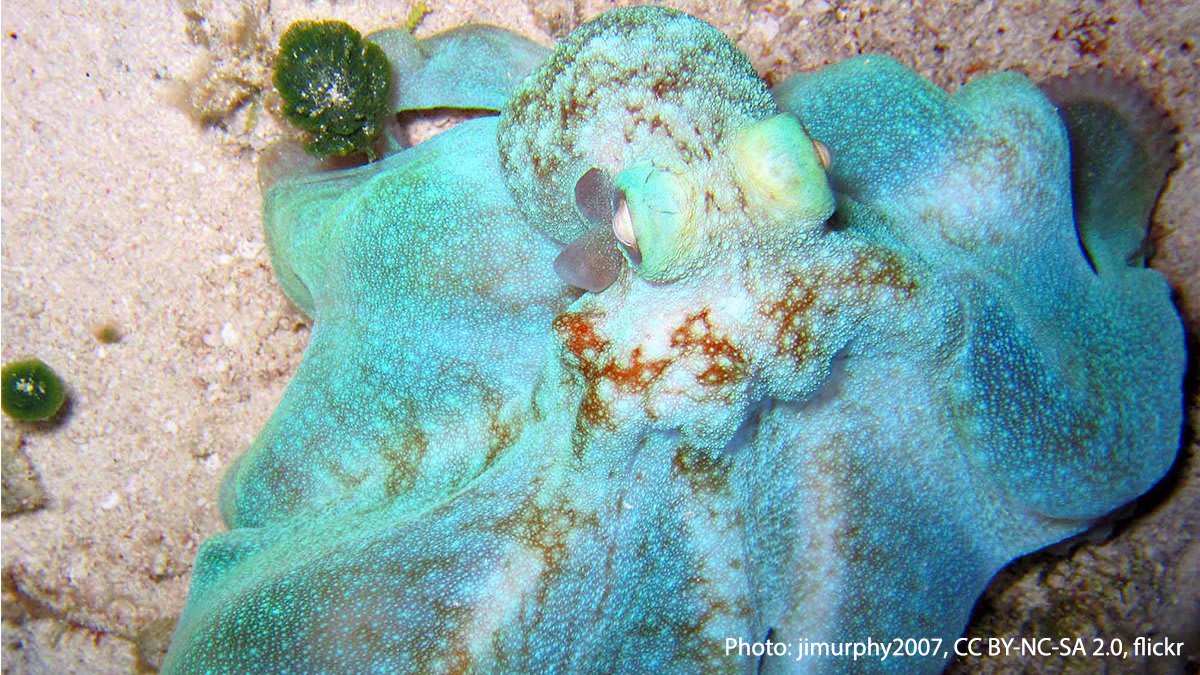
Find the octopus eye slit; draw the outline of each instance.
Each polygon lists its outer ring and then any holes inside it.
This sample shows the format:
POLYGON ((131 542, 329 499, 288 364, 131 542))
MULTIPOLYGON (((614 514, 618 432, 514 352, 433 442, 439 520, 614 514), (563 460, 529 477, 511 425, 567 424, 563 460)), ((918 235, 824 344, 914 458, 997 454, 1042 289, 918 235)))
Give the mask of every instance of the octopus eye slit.
POLYGON ((592 167, 581 176, 577 181, 574 188, 574 193, 577 211, 593 225, 609 222, 614 214, 615 196, 611 180, 605 171, 597 167, 592 167))
POLYGON ((829 170, 832 163, 832 155, 829 149, 825 144, 818 140, 812 138, 812 143, 817 153, 819 161, 825 170, 829 170))
POLYGON ((612 221, 613 232, 619 243, 632 253, 638 253, 638 246, 631 215, 624 193, 618 192, 618 197, 612 221))

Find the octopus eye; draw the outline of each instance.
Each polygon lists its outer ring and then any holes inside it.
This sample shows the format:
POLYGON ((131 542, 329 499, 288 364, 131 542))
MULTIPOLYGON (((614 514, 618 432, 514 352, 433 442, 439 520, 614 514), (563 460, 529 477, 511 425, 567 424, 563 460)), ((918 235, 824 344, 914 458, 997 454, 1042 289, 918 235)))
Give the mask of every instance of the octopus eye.
POLYGON ((616 280, 623 258, 641 277, 655 281, 669 281, 682 276, 693 262, 697 238, 692 206, 694 193, 688 180, 672 171, 645 162, 639 162, 623 171, 611 182, 602 169, 593 168, 584 173, 574 185, 576 210, 593 224, 593 228, 568 245, 554 261, 554 270, 567 283, 594 292, 601 292, 616 280))
POLYGON ((825 222, 834 210, 834 198, 825 172, 832 163, 832 156, 827 146, 809 137, 800 120, 789 114, 781 114, 745 128, 735 140, 731 152, 737 172, 738 183, 764 225, 786 231, 825 222))
POLYGON ((655 281, 666 281, 678 278, 692 265, 697 243, 697 223, 693 213, 694 191, 686 178, 670 170, 642 162, 624 170, 614 180, 614 196, 611 229, 630 265, 644 278, 655 281))

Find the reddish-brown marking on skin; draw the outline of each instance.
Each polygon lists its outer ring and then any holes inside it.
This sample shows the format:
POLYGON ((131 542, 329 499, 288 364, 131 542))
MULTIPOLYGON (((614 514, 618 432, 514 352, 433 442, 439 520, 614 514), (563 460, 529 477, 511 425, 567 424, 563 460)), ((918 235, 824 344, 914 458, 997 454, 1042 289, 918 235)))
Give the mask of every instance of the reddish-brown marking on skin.
POLYGON ((620 393, 644 394, 652 383, 660 378, 673 359, 644 359, 642 346, 633 347, 626 364, 619 363, 616 357, 605 357, 611 342, 600 337, 592 323, 595 314, 568 312, 555 317, 552 327, 562 337, 565 348, 576 359, 573 365, 583 378, 585 389, 572 441, 576 455, 580 456, 592 429, 601 427, 611 430, 616 428, 612 418, 611 402, 604 399, 600 393, 600 383, 610 381, 620 393))
POLYGON ((559 108, 559 128, 562 133, 568 133, 574 123, 587 118, 593 114, 594 105, 588 96, 591 92, 580 92, 573 96, 568 97, 559 108))
MULTIPOLYGON (((545 500, 539 499, 540 489, 532 489, 527 492, 518 506, 487 528, 504 539, 516 542, 539 555, 542 559, 543 567, 538 577, 536 587, 529 601, 538 606, 545 606, 550 590, 560 583, 566 564, 571 557, 570 540, 573 535, 589 533, 593 536, 602 529, 598 513, 579 509, 568 495, 561 491, 555 491, 545 500)), ((553 618, 539 615, 533 624, 553 618)))
POLYGON ((819 356, 819 346, 813 342, 813 319, 818 315, 828 318, 840 314, 858 318, 867 310, 867 302, 883 289, 897 291, 902 298, 910 298, 917 288, 917 280, 909 274, 900 258, 893 253, 876 249, 857 252, 849 266, 835 269, 817 268, 802 272, 789 271, 787 286, 783 296, 760 310, 766 317, 774 320, 778 327, 775 340, 776 354, 790 356, 798 365, 819 356), (859 297, 847 300, 853 292, 860 292, 859 297))
POLYGON ((415 483, 419 467, 428 451, 428 440, 424 431, 414 421, 410 420, 404 427, 404 438, 399 449, 384 447, 380 449, 380 453, 385 462, 391 467, 385 480, 385 491, 388 497, 392 498, 408 492, 415 483))
POLYGON ((577 456, 582 456, 582 446, 591 430, 601 426, 610 430, 616 429, 612 417, 611 402, 604 399, 600 393, 600 383, 605 380, 612 382, 619 391, 625 393, 644 393, 653 382, 658 379, 671 363, 670 359, 642 360, 642 346, 637 346, 631 353, 629 366, 619 365, 615 359, 609 359, 601 368, 596 368, 595 364, 580 362, 586 388, 577 422, 577 433, 572 440, 581 443, 575 447, 577 456))
POLYGON ((265 463, 254 467, 254 471, 260 471, 264 473, 265 484, 270 485, 272 497, 280 503, 292 508, 303 504, 310 490, 298 476, 297 472, 289 462, 285 461, 274 453, 270 453, 265 456, 265 463))
POLYGON ((767 306, 763 311, 766 316, 776 321, 778 327, 775 343, 777 355, 789 354, 798 364, 810 358, 811 328, 808 322, 803 319, 812 309, 816 302, 818 294, 814 284, 805 282, 804 278, 793 272, 789 272, 789 281, 783 297, 767 306))
POLYGON ((541 503, 535 493, 531 491, 517 508, 496 522, 492 529, 496 533, 510 538, 541 555, 545 566, 542 577, 557 573, 568 557, 567 541, 572 532, 579 530, 598 530, 600 526, 599 516, 594 513, 580 511, 566 494, 558 492, 545 504, 541 503))
POLYGON ((680 81, 678 77, 671 73, 662 73, 651 85, 651 89, 657 99, 661 99, 666 98, 668 94, 678 89, 680 85, 680 81))
POLYGON ((657 359, 643 360, 642 356, 643 350, 640 345, 631 352, 629 365, 625 366, 618 364, 614 358, 603 366, 599 373, 599 379, 611 381, 620 391, 628 393, 644 393, 653 382, 658 379, 671 363, 671 359, 657 359))
MULTIPOLYGON (((301 636, 303 643, 311 645, 318 651, 337 648, 341 639, 377 654, 401 649, 420 673, 435 670, 450 672, 469 672, 471 657, 468 651, 456 652, 450 659, 440 650, 422 649, 423 634, 413 633, 399 639, 392 628, 353 612, 316 612, 306 635, 301 636), (458 670, 449 669, 443 664, 452 659, 458 670)), ((441 555, 434 557, 419 557, 411 563, 392 565, 387 573, 404 579, 406 588, 421 589, 435 577, 447 578, 461 570, 460 561, 441 555)), ((462 632, 468 628, 475 609, 468 604, 448 602, 446 598, 434 596, 425 607, 451 639, 446 644, 468 644, 462 632)), ((314 597, 323 597, 322 590, 343 587, 345 578, 379 577, 381 571, 375 561, 348 565, 338 570, 317 570, 314 577, 306 579, 314 597)))
POLYGON ((728 474, 731 467, 728 458, 680 443, 676 448, 672 461, 672 472, 686 479, 693 491, 715 493, 725 490, 728 486, 728 474))
POLYGON ((681 160, 686 163, 690 163, 694 161, 698 158, 698 154, 684 139, 676 137, 675 140, 675 146, 677 150, 681 155, 681 160))
POLYGON ((430 649, 418 656, 422 666, 418 669, 423 672, 469 673, 478 670, 478 664, 468 648, 475 636, 470 634, 470 626, 473 613, 472 608, 458 603, 451 603, 446 597, 434 596, 429 600, 429 607, 442 625, 449 628, 445 650, 430 649))
POLYGON ((338 462, 329 456, 324 454, 319 454, 316 458, 317 462, 321 464, 327 472, 331 475, 349 491, 354 490, 366 479, 368 472, 361 472, 357 474, 352 473, 346 469, 338 462))
MULTIPOLYGON (((334 477, 348 492, 355 489, 369 476, 370 470, 353 473, 335 454, 331 455, 326 450, 330 440, 328 432, 318 432, 307 436, 302 440, 307 457, 324 469, 321 473, 334 477)), ((331 388, 325 388, 320 393, 322 406, 333 423, 331 428, 345 428, 351 425, 352 415, 349 408, 337 401, 331 388)), ((289 485, 289 492, 296 494, 299 501, 310 489, 297 490, 286 481, 280 481, 278 477, 273 477, 269 484, 273 486, 289 485)), ((281 466, 272 470, 287 474, 294 472, 290 469, 281 466)), ((283 492, 276 487, 275 493, 283 492)), ((307 473, 307 470, 296 474, 307 473)))
POLYGON ((478 392, 487 419, 488 447, 480 472, 487 471, 503 453, 516 442, 524 426, 524 416, 520 412, 504 418, 505 395, 503 391, 487 381, 474 366, 459 364, 465 372, 457 375, 464 389, 478 392))
POLYGON ((726 336, 718 336, 713 333, 709 307, 688 316, 683 324, 672 333, 670 345, 685 354, 699 353, 709 361, 704 371, 696 376, 696 381, 705 386, 721 386, 739 381, 746 376, 746 359, 738 348, 726 336))
POLYGON ((535 151, 531 153, 530 158, 534 173, 540 181, 545 182, 550 180, 553 175, 560 169, 560 161, 552 154, 541 154, 535 151))
POLYGON ((569 312, 561 314, 554 319, 552 327, 563 339, 564 347, 581 362, 591 362, 599 356, 608 346, 609 342, 600 337, 596 332, 592 321, 595 314, 569 312))
POLYGON ((691 609, 693 614, 655 617, 669 625, 674 638, 671 642, 681 661, 698 664, 700 672, 717 672, 727 669, 729 662, 718 640, 713 639, 712 628, 717 622, 727 621, 731 617, 745 619, 752 615, 752 609, 744 596, 728 598, 722 596, 712 581, 699 574, 688 579, 680 592, 684 595, 695 599, 691 609))
POLYGON ((591 429, 598 426, 613 427, 611 416, 607 403, 602 400, 597 390, 597 369, 595 362, 610 344, 597 334, 592 323, 594 315, 590 314, 569 312, 561 314, 554 319, 552 327, 562 338, 565 349, 576 358, 580 372, 584 378, 586 388, 580 407, 571 441, 576 457, 581 457, 591 429))
POLYGON ((500 420, 498 415, 490 415, 488 428, 489 434, 489 446, 482 470, 487 470, 503 452, 512 446, 520 436, 523 426, 522 418, 518 417, 505 421, 500 420))

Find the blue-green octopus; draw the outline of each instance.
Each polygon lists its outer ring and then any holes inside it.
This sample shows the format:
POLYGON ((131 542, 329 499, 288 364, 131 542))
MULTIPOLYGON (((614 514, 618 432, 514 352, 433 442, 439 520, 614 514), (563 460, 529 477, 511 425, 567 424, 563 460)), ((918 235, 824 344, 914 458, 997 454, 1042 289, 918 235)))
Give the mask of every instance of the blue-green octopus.
POLYGON ((1012 559, 1076 534, 1155 484, 1176 456, 1182 413, 1183 336, 1165 279, 1143 263, 1147 221, 1167 169, 1162 143, 1121 98, 1100 87, 1057 85, 1056 104, 1020 74, 978 78, 951 96, 886 56, 861 56, 770 88, 718 30, 674 10, 644 7, 613 10, 582 26, 551 51, 497 28, 467 27, 417 42, 401 31, 377 34, 396 71, 395 109, 465 108, 497 111, 365 166, 334 171, 269 170, 264 184, 266 230, 283 290, 315 321, 310 346, 275 415, 223 483, 220 504, 229 531, 206 542, 196 559, 190 597, 164 666, 167 672, 655 672, 863 670, 938 671, 989 579, 1012 559), (941 639, 933 655, 863 660, 796 656, 801 643, 941 639), (787 655, 750 654, 736 645, 770 642, 789 646, 787 655))

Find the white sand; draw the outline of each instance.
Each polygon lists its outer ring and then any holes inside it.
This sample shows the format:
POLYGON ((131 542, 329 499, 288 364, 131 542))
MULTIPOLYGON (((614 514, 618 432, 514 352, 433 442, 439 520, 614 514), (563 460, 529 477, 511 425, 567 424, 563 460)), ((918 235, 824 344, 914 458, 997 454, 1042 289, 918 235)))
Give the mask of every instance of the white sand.
MULTIPOLYGON (((264 246, 254 168, 255 151, 279 131, 273 118, 253 103, 230 115, 223 127, 202 128, 176 106, 181 81, 196 80, 217 98, 247 92, 229 83, 239 76, 264 85, 267 69, 255 47, 232 47, 241 3, 193 2, 84 3, 4 0, 2 20, 3 361, 34 354, 56 367, 71 388, 71 415, 56 427, 26 431, 25 447, 49 498, 44 510, 3 519, 5 672, 128 672, 135 658, 132 640, 150 626, 161 631, 181 609, 197 544, 222 528, 214 504, 221 473, 249 444, 277 402, 308 338, 308 326, 275 285, 264 246), (118 344, 101 344, 92 332, 106 322, 116 325, 124 336, 118 344)), ((1197 250, 1200 245, 1200 173, 1192 150, 1200 137, 1195 36, 1200 35, 1200 4, 1141 9, 1136 3, 1017 3, 1005 9, 870 10, 862 3, 725 2, 699 13, 737 39, 759 68, 777 78, 863 51, 886 51, 951 88, 979 73, 1014 67, 1037 79, 1103 63, 1126 72, 1158 95, 1182 126, 1182 165, 1159 207, 1160 253, 1154 264, 1169 274, 1195 327, 1200 308, 1197 250)), ((1131 569, 1132 603, 1193 603, 1200 555, 1195 544, 1198 471, 1194 460, 1181 469, 1180 485, 1159 509, 1122 532, 1115 543, 1088 549, 1087 556, 1127 556, 1126 549, 1141 547, 1158 570, 1131 569)), ((419 35, 476 19, 507 26, 542 41, 607 6, 594 1, 542 3, 536 15, 520 2, 432 2, 419 35)), ((291 20, 303 17, 340 17, 367 31, 403 22, 407 2, 275 0, 260 26, 262 44, 273 45, 291 20)), ((1080 555, 1043 565, 1087 569, 1080 555)), ((5 420, 4 435, 11 439, 19 427, 5 420)), ((1117 595, 1101 583, 1095 593, 1117 595)))

